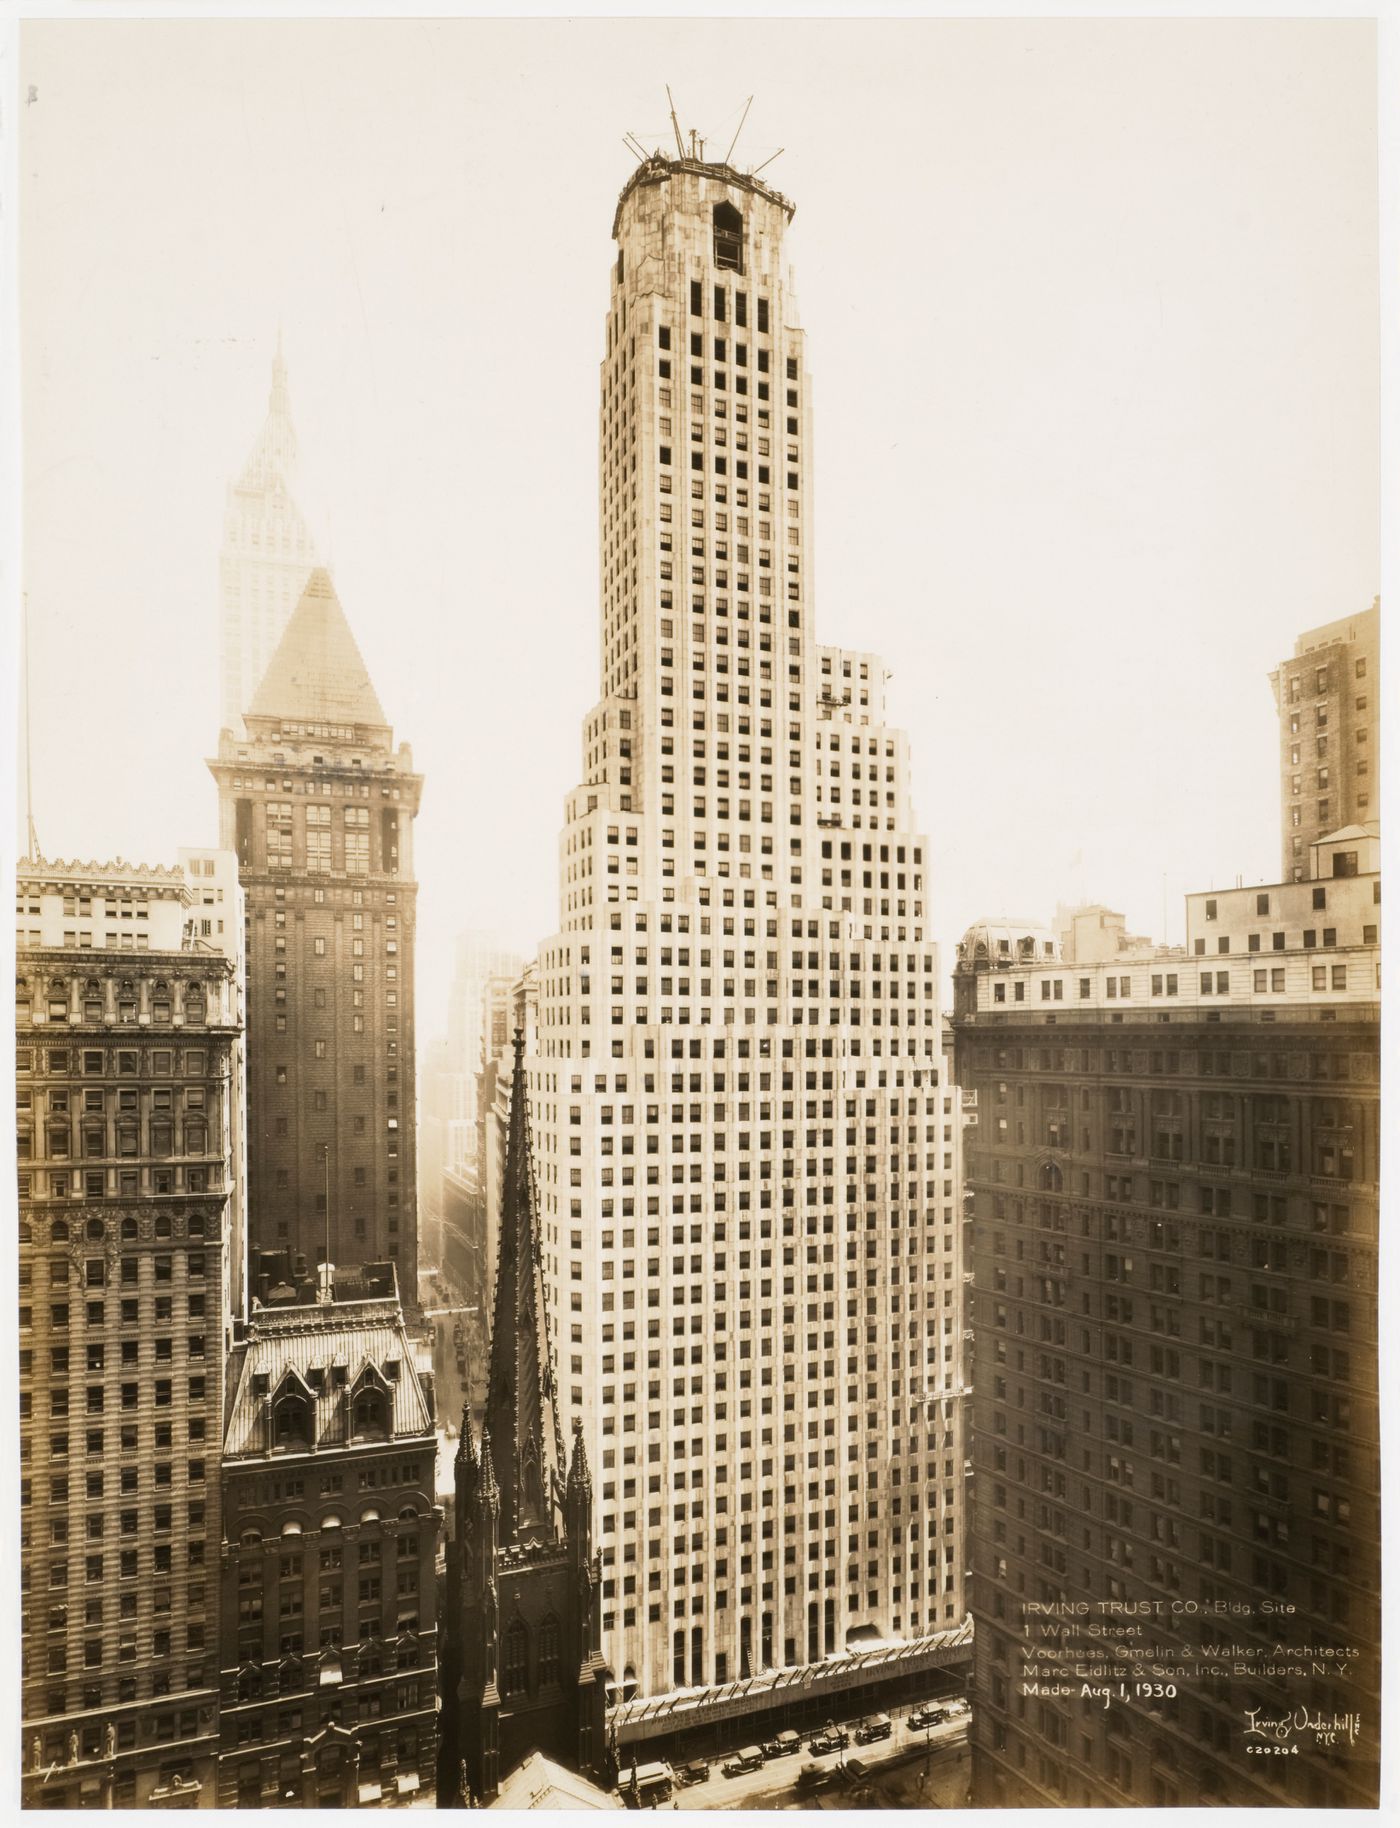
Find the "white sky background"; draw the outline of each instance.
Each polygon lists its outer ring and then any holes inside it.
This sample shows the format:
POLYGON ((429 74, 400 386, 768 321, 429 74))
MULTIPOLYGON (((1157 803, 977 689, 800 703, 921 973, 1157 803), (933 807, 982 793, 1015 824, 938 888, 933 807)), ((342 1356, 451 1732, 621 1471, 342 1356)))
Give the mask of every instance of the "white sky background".
POLYGON ((979 914, 1050 916, 1057 899, 1102 898, 1160 937, 1180 938, 1185 890, 1278 878, 1277 726, 1267 675, 1305 627, 1364 609, 1379 589, 1375 30, 1368 22, 404 22, 31 24, 22 33, 21 226, 24 583, 30 600, 35 814, 46 855, 173 861, 176 846, 216 837, 217 570, 225 492, 261 427, 279 319, 301 449, 301 495, 388 715, 428 780, 418 827, 421 1039, 440 1030, 454 932, 493 926, 527 953, 558 925, 557 842, 564 793, 580 776, 580 722, 598 693, 597 392, 616 194, 635 164, 620 135, 670 145, 664 88, 721 157, 750 88, 757 92, 735 163, 756 165, 799 206, 790 241, 814 382, 815 634, 886 658, 893 720, 911 732, 916 813, 932 845, 933 927, 945 954, 979 914))

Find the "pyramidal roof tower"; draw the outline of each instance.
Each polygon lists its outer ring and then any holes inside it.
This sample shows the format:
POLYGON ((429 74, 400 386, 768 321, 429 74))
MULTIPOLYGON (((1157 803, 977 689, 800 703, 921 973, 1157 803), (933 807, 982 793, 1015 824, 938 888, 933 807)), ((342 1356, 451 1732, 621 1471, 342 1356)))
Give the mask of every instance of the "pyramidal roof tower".
POLYGON ((224 728, 211 768, 219 785, 221 842, 236 853, 248 920, 248 1172, 251 1250, 299 1251, 311 1266, 324 1257, 340 1268, 392 1260, 406 1308, 416 1305, 414 950, 416 899, 412 834, 422 789, 409 746, 395 738, 329 574, 318 566, 307 576, 255 692, 244 702, 245 735, 224 728))
POLYGON ((228 484, 220 565, 220 726, 241 734, 242 719, 316 560, 315 545, 294 496, 298 449, 279 331, 265 421, 240 473, 228 484))
POLYGON ((312 572, 247 710, 249 718, 297 718, 387 730, 388 722, 329 575, 322 566, 312 572))

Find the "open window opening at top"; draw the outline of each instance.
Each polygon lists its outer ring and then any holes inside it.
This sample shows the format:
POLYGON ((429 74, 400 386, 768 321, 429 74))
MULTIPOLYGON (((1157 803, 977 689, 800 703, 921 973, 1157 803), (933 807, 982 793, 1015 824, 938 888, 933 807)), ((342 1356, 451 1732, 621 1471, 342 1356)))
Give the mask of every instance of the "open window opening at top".
POLYGON ((713 213, 714 260, 717 267, 742 273, 743 231, 743 216, 733 205, 726 201, 715 205, 713 213))

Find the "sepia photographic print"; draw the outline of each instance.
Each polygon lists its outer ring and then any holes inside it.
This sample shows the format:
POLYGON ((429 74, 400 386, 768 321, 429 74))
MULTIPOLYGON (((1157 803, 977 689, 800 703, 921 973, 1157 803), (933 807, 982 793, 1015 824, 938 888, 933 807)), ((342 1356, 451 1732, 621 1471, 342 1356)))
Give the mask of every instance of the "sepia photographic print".
POLYGON ((6 1418, 10 1797, 22 1809, 1377 1809, 1381 1807, 1381 702, 1381 245, 1387 21, 1370 18, 554 18, 122 15, 30 5, 4 39, 13 514, 6 554, 6 710, 14 770, 13 1218, 18 1410, 6 1418))

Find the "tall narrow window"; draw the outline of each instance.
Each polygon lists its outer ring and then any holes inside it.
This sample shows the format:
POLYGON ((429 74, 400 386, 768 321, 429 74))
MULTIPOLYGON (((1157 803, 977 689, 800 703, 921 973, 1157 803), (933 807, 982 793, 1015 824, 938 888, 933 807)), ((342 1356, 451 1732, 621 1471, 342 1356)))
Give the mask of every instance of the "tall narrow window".
POLYGON ((538 1681, 541 1686, 557 1683, 560 1677, 561 1649, 561 1637, 559 1621, 552 1612, 542 1622, 539 1629, 538 1681))
POLYGON ((501 1688, 504 1696, 523 1692, 527 1685, 528 1636, 524 1622, 517 1616, 506 1630, 502 1649, 501 1688))
POLYGON ((721 202, 715 206, 713 214, 714 258, 716 266, 742 273, 743 221, 741 213, 729 202, 721 202))

